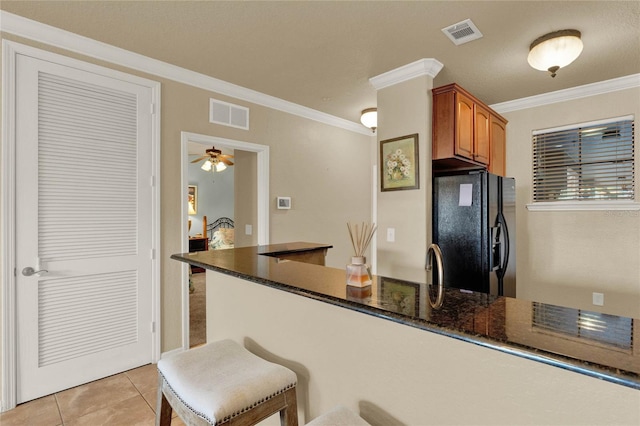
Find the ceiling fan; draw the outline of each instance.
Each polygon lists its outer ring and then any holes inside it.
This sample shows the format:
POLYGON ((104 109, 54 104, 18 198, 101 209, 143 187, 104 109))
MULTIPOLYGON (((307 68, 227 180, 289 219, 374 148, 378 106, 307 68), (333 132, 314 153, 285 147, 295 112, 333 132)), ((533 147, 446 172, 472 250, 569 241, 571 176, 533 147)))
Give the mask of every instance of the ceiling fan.
POLYGON ((216 171, 220 172, 226 169, 227 166, 232 166, 234 163, 229 159, 234 157, 233 155, 223 154, 221 150, 212 147, 211 149, 207 149, 204 155, 190 162, 192 163, 196 163, 200 161, 205 160, 205 161, 201 167, 203 170, 215 172, 216 171))

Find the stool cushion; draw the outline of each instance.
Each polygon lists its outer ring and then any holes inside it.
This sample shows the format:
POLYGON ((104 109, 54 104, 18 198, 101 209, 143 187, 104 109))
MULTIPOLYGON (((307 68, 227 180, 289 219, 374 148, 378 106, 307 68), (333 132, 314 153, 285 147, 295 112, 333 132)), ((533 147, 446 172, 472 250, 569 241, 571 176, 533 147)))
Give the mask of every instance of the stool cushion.
POLYGON ((169 388, 180 401, 197 415, 212 424, 226 421, 287 390, 295 386, 298 379, 294 372, 280 365, 269 362, 253 354, 238 344, 230 340, 215 342, 162 359, 157 364, 158 369, 169 388))
POLYGON ((316 418, 306 425, 308 426, 371 426, 366 421, 352 411, 343 406, 338 406, 330 411, 316 418))

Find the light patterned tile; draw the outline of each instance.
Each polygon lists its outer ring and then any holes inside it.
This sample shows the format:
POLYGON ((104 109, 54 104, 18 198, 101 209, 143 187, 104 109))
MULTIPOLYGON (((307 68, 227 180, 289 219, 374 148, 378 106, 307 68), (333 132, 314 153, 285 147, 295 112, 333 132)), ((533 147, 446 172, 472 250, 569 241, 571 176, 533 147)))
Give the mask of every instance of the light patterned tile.
POLYGON ((142 396, 152 410, 155 412, 157 403, 156 401, 157 399, 157 392, 147 392, 142 394, 142 396))
POLYGON ((143 426, 154 426, 155 422, 155 415, 141 395, 137 395, 133 397, 116 403, 96 411, 91 412, 80 417, 65 422, 65 426, 102 426, 110 425, 143 426))
POLYGON ((144 366, 125 372, 133 384, 141 394, 153 391, 156 392, 158 381, 157 364, 149 364, 144 366))
POLYGON ((34 426, 55 426, 63 424, 54 396, 52 395, 41 398, 19 405, 12 410, 0 414, 0 425, 5 426, 21 426, 25 425, 34 426))
MULTIPOLYGON (((155 413, 156 412, 157 400, 157 391, 155 392, 150 392, 143 394, 142 395, 142 396, 154 412, 155 413)), ((175 418, 177 415, 175 411, 176 410, 172 410, 172 418, 175 418)))
POLYGON ((60 413, 65 424, 70 420, 77 418, 113 405, 117 403, 135 396, 139 396, 139 393, 126 375, 122 373, 117 375, 76 387, 56 394, 56 398, 60 409, 60 413))
POLYGON ((178 417, 173 417, 171 421, 170 426, 186 426, 186 424, 178 417))

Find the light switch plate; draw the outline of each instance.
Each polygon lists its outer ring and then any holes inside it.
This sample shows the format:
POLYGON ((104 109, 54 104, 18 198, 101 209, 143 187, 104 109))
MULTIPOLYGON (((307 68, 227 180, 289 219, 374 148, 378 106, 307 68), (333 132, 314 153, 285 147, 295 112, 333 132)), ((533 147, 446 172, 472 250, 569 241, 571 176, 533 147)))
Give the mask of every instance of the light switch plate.
POLYGON ((387 228, 387 242, 395 242, 395 228, 387 228))
POLYGON ((594 292, 592 295, 593 305, 598 306, 604 306, 604 294, 602 293, 598 293, 594 292))
POLYGON ((252 225, 248 224, 246 224, 245 227, 245 234, 248 235, 252 235, 252 225))

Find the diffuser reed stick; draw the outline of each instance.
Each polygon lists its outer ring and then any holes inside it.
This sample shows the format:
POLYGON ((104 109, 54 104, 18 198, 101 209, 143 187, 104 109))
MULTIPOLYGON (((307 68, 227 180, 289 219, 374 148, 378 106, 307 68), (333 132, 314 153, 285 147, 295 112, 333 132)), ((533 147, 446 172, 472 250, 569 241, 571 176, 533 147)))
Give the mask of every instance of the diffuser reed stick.
POLYGON ((368 247, 377 228, 375 224, 370 224, 362 222, 361 227, 357 224, 353 225, 348 221, 347 225, 349 233, 356 257, 363 257, 368 247))

